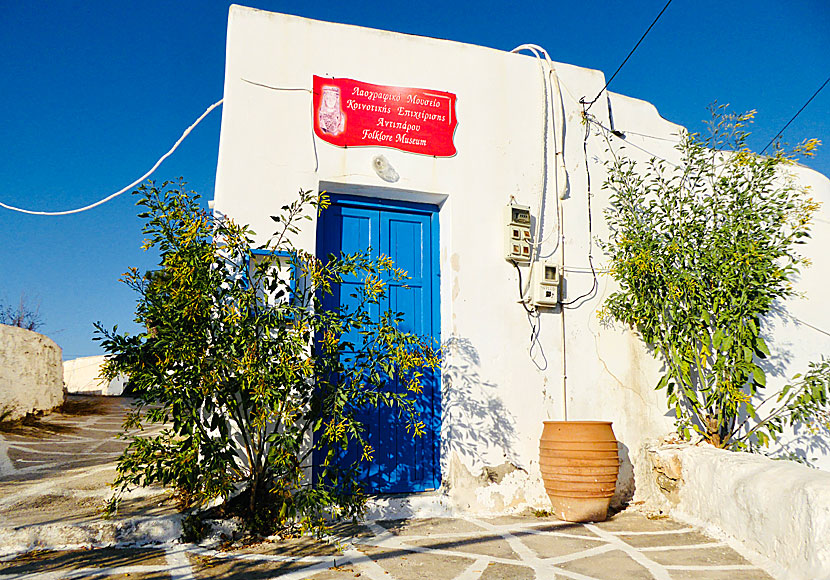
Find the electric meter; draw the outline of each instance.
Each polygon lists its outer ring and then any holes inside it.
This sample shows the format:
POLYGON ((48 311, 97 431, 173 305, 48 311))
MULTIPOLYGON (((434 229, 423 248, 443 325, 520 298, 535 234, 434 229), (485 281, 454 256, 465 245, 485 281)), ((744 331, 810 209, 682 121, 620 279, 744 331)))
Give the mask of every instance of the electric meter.
POLYGON ((530 207, 514 204, 510 204, 505 207, 504 215, 505 235, 505 259, 512 262, 521 263, 529 263, 531 256, 530 207))
POLYGON ((554 307, 559 303, 560 297, 560 282, 561 282, 559 265, 554 262, 544 262, 534 265, 534 276, 533 303, 538 306, 549 307, 554 307))

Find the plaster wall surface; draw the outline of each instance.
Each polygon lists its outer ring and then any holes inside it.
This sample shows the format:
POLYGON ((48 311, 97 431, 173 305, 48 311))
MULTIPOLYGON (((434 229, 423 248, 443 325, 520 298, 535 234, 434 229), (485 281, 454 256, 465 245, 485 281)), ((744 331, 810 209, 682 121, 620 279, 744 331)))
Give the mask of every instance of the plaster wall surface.
POLYGON ((105 355, 83 357, 63 362, 63 375, 66 388, 69 393, 86 394, 95 394, 116 396, 122 394, 127 379, 124 375, 120 375, 115 379, 108 381, 100 378, 101 367, 105 361, 105 355))
POLYGON ((645 501, 650 508, 664 509, 679 519, 704 527, 715 534, 735 539, 746 547, 767 559, 780 578, 799 580, 830 579, 830 546, 826 541, 830 534, 830 474, 788 461, 777 461, 755 454, 730 452, 707 446, 655 446, 645 451, 644 460, 640 465, 645 468, 638 480, 644 483, 638 490, 638 499, 645 501))
MULTIPOLYGON (((632 459, 642 442, 673 430, 662 393, 654 391, 661 366, 631 331, 601 323, 596 312, 615 286, 603 268, 603 257, 594 240, 608 234, 602 216, 610 201, 602 185, 612 150, 645 162, 653 154, 678 163, 674 145, 684 128, 664 120, 650 103, 606 91, 589 111, 601 126, 590 124, 585 152, 586 126, 582 123, 580 97, 593 98, 606 83, 602 72, 555 62, 560 91, 546 92, 539 62, 533 57, 453 42, 316 21, 233 6, 229 18, 225 89, 215 196, 215 210, 251 226, 263 242, 274 229, 270 218, 302 188, 439 204, 441 337, 445 357, 442 369, 442 470, 446 488, 465 489, 462 502, 470 509, 500 511, 528 505, 545 507, 538 471, 538 439, 545 419, 613 420, 622 462, 616 502, 630 498, 634 491, 632 459), (379 85, 430 88, 457 95, 456 156, 441 159, 378 147, 335 147, 316 138, 312 130, 312 75, 350 78, 379 85), (532 208, 534 223, 541 218, 540 259, 564 260, 564 309, 543 309, 534 329, 518 299, 517 270, 503 258, 503 209, 511 197, 532 208), (372 168, 372 157, 382 153, 400 177, 394 184, 383 181, 372 168), (493 479, 487 470, 504 465, 516 470, 493 479), (564 160, 565 174, 555 173, 557 155, 564 160), (626 132, 625 140, 608 133, 606 128, 626 132), (588 265, 592 254, 597 285, 588 265), (556 224, 561 205, 562 228, 556 224)), ((820 341, 800 346, 797 340, 805 328, 792 327, 792 353, 780 374, 792 374, 790 365, 830 345, 820 341)), ((813 278, 807 273, 802 281, 810 296, 798 312, 818 325, 819 296, 812 295, 827 275, 820 272, 813 278)), ((797 170, 820 198, 830 198, 830 181, 814 172, 797 170)), ((295 243, 313 252, 316 227, 309 221, 295 243)), ((819 235, 804 250, 815 255, 817 271, 823 259, 819 235)))
POLYGON ((0 410, 8 409, 11 413, 8 419, 18 419, 29 413, 53 409, 63 403, 65 396, 61 365, 62 352, 59 346, 49 338, 38 333, 21 328, 0 324, 0 410))

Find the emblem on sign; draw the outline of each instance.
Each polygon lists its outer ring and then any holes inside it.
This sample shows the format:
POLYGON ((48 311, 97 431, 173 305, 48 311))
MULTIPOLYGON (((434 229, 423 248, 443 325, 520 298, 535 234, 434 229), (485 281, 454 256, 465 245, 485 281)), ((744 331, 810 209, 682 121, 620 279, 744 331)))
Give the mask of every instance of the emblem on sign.
POLYGON ((315 134, 324 141, 340 147, 367 146, 389 147, 413 153, 443 157, 453 156, 456 152, 453 139, 457 121, 455 111, 456 95, 436 90, 383 86, 342 78, 335 79, 313 76, 314 127, 315 134))

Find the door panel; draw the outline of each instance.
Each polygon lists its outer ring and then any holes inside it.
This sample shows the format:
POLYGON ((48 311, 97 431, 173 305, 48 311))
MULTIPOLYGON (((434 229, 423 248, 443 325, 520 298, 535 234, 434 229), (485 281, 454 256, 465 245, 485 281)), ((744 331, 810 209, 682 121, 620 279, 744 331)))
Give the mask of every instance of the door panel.
MULTIPOLYGON (((387 298, 371 315, 378 317, 382 311, 402 312, 404 319, 401 329, 438 341, 437 250, 437 207, 412 204, 395 204, 378 200, 373 204, 365 198, 335 197, 331 208, 324 211, 318 224, 318 256, 324 258, 331 253, 363 251, 370 249, 372 256, 389 255, 398 267, 406 270, 410 278, 387 287, 387 298)), ((393 408, 361 409, 358 416, 366 426, 366 440, 374 449, 374 461, 364 466, 360 476, 368 491, 376 493, 402 493, 437 488, 440 482, 439 451, 440 416, 440 382, 436 373, 423 379, 423 391, 415 397, 415 404, 427 431, 415 439, 393 408)), ((355 299, 350 296, 361 280, 345 279, 333 297, 326 301, 325 308, 336 308, 355 299)), ((404 392, 407 387, 396 380, 388 382, 387 388, 394 392, 404 392)), ((342 459, 348 464, 360 455, 358 449, 349 449, 342 459)))

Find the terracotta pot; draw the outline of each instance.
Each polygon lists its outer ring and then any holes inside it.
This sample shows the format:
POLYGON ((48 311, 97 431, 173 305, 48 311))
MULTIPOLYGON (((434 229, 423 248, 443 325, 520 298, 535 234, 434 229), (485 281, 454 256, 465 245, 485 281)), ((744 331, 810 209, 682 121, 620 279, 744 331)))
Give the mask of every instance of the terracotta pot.
POLYGON ((562 520, 575 522, 604 521, 615 489, 619 466, 616 440, 610 422, 594 421, 546 421, 540 441, 540 467, 546 491, 553 505, 554 515, 562 520))

